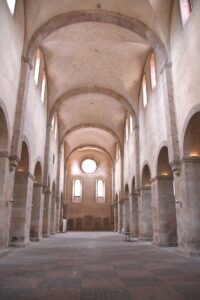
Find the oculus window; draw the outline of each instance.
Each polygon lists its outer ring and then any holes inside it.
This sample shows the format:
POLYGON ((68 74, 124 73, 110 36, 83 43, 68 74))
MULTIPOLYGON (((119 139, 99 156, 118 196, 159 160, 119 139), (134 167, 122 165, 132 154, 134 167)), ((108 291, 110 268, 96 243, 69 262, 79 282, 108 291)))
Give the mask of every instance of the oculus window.
POLYGON ((96 160, 90 159, 86 159, 82 162, 81 167, 84 173, 88 174, 92 174, 96 171, 97 167, 97 165, 95 161, 96 160))

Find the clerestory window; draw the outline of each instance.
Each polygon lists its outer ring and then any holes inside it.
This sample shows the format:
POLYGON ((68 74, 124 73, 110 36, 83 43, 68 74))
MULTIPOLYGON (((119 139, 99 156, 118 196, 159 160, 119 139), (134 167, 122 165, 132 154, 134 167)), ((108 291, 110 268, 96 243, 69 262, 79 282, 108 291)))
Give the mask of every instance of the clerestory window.
POLYGON ((188 19, 192 11, 192 1, 190 0, 180 0, 180 5, 181 17, 183 26, 184 26, 188 19))
POLYGON ((7 0, 7 4, 9 8, 11 14, 14 15, 16 3, 16 0, 7 0))
POLYGON ((147 103, 147 83, 146 76, 144 73, 142 83, 142 88, 143 102, 143 106, 146 107, 147 103))
POLYGON ((150 71, 151 85, 152 91, 156 86, 156 74, 155 61, 155 57, 153 53, 152 52, 150 59, 150 71))

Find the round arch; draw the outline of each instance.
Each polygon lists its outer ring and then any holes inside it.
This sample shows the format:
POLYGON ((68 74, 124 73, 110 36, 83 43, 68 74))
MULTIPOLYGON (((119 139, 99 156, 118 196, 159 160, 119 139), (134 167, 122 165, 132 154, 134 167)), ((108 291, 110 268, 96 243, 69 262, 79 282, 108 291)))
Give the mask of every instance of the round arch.
POLYGON ((94 93, 105 95, 111 97, 123 105, 127 110, 130 113, 134 116, 134 126, 137 126, 138 122, 137 117, 135 111, 130 103, 127 98, 115 91, 111 89, 103 87, 97 86, 93 87, 81 87, 77 89, 70 90, 61 95, 61 96, 57 98, 52 107, 49 116, 49 122, 51 122, 51 119, 61 104, 69 100, 73 97, 75 96, 87 94, 94 93))
POLYGON ((105 153, 110 160, 111 160, 111 161, 113 165, 113 160, 111 156, 108 151, 104 148, 99 146, 93 145, 89 145, 85 146, 79 146, 74 149, 71 151, 70 151, 65 160, 65 166, 67 162, 72 154, 78 150, 83 150, 87 148, 90 148, 95 150, 99 150, 105 153))
POLYGON ((63 27, 73 24, 84 22, 94 22, 110 24, 116 25, 125 28, 134 32, 146 40, 157 52, 163 59, 166 64, 168 61, 168 55, 164 44, 155 32, 145 24, 138 20, 124 15, 119 13, 109 11, 101 10, 93 9, 95 10, 81 10, 73 11, 58 15, 53 17, 38 28, 32 36, 28 44, 26 55, 27 59, 32 60, 32 57, 35 50, 46 37, 55 31, 63 27))
POLYGON ((62 145, 66 136, 74 132, 79 129, 88 128, 93 128, 100 129, 112 135, 115 140, 119 143, 121 153, 123 153, 122 149, 123 151, 122 145, 120 139, 116 133, 109 128, 105 126, 96 124, 87 123, 83 124, 77 125, 65 131, 62 137, 61 138, 60 144, 62 145))

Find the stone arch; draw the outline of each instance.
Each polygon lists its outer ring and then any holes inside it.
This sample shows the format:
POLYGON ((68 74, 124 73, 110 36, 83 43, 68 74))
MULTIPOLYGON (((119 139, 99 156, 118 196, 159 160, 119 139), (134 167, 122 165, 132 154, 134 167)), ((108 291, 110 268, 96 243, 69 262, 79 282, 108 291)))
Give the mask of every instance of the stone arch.
POLYGON ((30 162, 30 158, 28 146, 25 141, 23 141, 21 151, 21 155, 20 160, 15 172, 14 186, 13 197, 13 202, 11 218, 10 235, 10 245, 19 245, 24 246, 28 244, 29 240, 29 230, 26 229, 30 227, 30 209, 32 193, 31 187, 33 179, 29 172, 30 162))
POLYGON ((111 97, 120 103, 124 104, 123 105, 127 110, 129 112, 133 115, 134 123, 134 127, 138 125, 138 121, 137 118, 136 113, 128 99, 121 94, 111 89, 99 86, 94 86, 96 87, 82 87, 71 90, 70 90, 66 92, 56 99, 51 109, 49 116, 49 123, 50 123, 53 116, 60 105, 66 101, 70 100, 73 96, 88 94, 92 93, 96 93, 104 95, 111 97))
POLYGON ((66 130, 63 134, 60 144, 62 144, 63 143, 66 136, 79 129, 86 128, 95 128, 100 129, 104 131, 105 131, 113 136, 113 137, 119 144, 120 149, 121 153, 123 153, 122 149, 122 144, 119 137, 118 136, 114 131, 107 127, 102 125, 87 123, 83 124, 77 125, 71 128, 66 130))
POLYGON ((193 116, 195 116, 199 111, 200 113, 200 104, 199 104, 195 106, 190 110, 190 111, 187 116, 184 123, 181 136, 181 146, 182 144, 181 150, 182 156, 186 155, 187 157, 187 154, 185 152, 185 141, 186 131, 188 128, 188 126, 190 122, 191 121, 193 116))
POLYGON ((83 148, 87 148, 90 147, 88 148, 98 149, 104 152, 110 160, 112 163, 113 165, 113 159, 109 152, 104 148, 99 146, 93 145, 89 145, 85 146, 79 146, 70 151, 68 155, 66 157, 65 162, 65 166, 67 162, 72 154, 78 150, 84 149, 83 150, 85 149, 83 148))
POLYGON ((187 124, 185 131, 183 143, 183 152, 184 156, 181 163, 181 169, 182 191, 183 195, 181 205, 184 206, 185 211, 184 218, 185 222, 183 225, 182 217, 182 211, 179 210, 179 220, 182 231, 180 232, 181 238, 179 239, 181 247, 185 247, 185 250, 195 254, 199 255, 200 243, 199 233, 200 231, 200 203, 199 199, 200 191, 200 180, 199 182, 200 174, 200 110, 194 113, 190 118, 187 124))
POLYGON ((7 113, 7 112, 4 107, 0 105, 0 126, 1 130, 0 135, 0 152, 7 151, 8 151, 9 147, 9 139, 10 135, 8 122, 7 113))
POLYGON ((200 157, 200 133, 199 135, 200 127, 200 109, 198 112, 194 113, 188 122, 187 126, 185 130, 183 145, 183 155, 186 157, 200 157))
POLYGON ((41 239, 42 235, 42 226, 43 210, 43 206, 42 187, 42 169, 41 164, 38 160, 37 162, 34 171, 34 178, 33 191, 32 200, 31 215, 30 234, 30 239, 33 241, 38 241, 41 239))
POLYGON ((158 157, 157 164, 157 176, 152 182, 152 195, 154 200, 153 211, 153 227, 154 225, 153 235, 154 243, 164 246, 173 246, 177 245, 177 230, 176 213, 174 192, 173 181, 173 174, 169 162, 168 148, 164 145, 160 150, 158 157))
POLYGON ((151 240, 153 235, 153 227, 152 210, 152 206, 151 185, 151 174, 149 166, 146 162, 145 164, 142 171, 142 179, 141 184, 142 182, 141 191, 141 208, 139 218, 139 236, 143 239, 151 240))
POLYGON ((144 167, 143 165, 142 174, 142 188, 149 187, 150 187, 151 175, 149 164, 145 163, 144 167))
POLYGON ((161 40, 158 36, 152 29, 142 22, 131 17, 126 16, 119 13, 109 11, 101 10, 93 9, 95 10, 83 10, 73 11, 61 14, 53 17, 38 28, 32 36, 28 44, 26 55, 27 59, 32 59, 33 54, 35 50, 42 41, 49 35, 55 31, 63 27, 73 24, 84 22, 95 22, 111 24, 119 26, 125 28, 134 32, 146 40, 158 53, 167 64, 168 60, 168 55, 165 46, 161 40))

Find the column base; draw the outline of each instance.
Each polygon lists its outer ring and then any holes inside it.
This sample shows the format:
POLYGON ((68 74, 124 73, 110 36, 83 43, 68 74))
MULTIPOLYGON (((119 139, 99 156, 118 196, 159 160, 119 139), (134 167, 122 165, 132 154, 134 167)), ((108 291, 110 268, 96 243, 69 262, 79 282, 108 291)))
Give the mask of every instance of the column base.
POLYGON ((19 242, 15 241, 17 242, 9 242, 9 247, 23 248, 29 246, 30 244, 30 242, 19 242))

